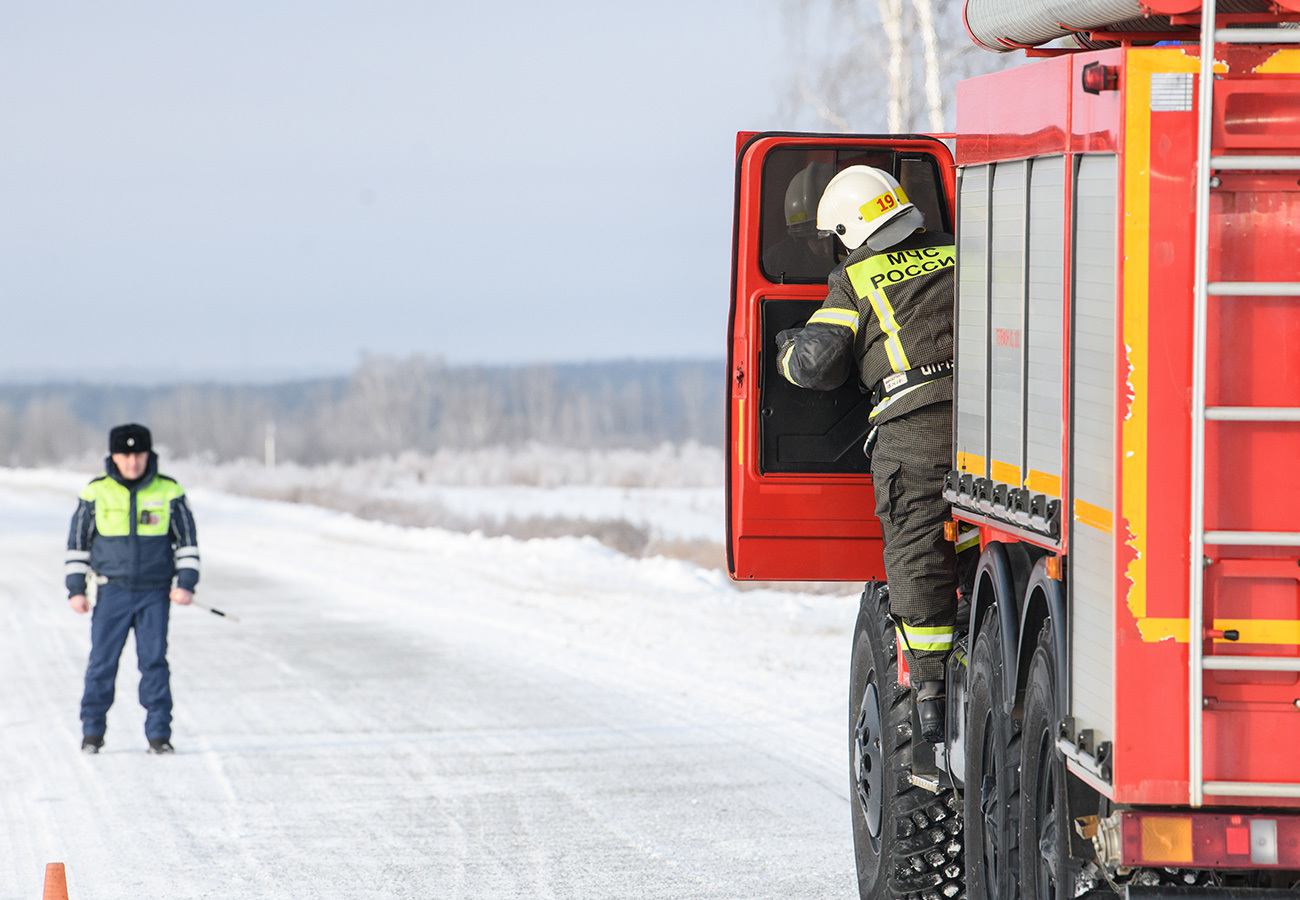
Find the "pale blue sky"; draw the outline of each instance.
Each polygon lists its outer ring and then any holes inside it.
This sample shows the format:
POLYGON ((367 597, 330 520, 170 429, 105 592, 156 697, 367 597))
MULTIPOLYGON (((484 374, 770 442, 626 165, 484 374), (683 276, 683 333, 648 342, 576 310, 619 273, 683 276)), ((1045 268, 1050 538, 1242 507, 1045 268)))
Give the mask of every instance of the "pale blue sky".
POLYGON ((0 377, 64 375, 155 379, 345 371, 365 352, 438 354, 455 363, 724 356, 735 131, 785 126, 777 112, 790 79, 777 0, 627 3, 601 2, 129 2, 112 2, 6 2, 0 12, 0 283, 7 324, 0 332, 0 377))

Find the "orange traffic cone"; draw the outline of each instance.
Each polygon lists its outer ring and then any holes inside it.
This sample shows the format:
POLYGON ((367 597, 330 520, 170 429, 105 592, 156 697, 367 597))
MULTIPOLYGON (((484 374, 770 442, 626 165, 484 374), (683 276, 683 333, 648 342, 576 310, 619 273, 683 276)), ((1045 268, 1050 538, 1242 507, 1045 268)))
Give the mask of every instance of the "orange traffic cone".
POLYGON ((43 900, 68 900, 68 894, 65 867, 63 863, 51 863, 46 866, 43 900))

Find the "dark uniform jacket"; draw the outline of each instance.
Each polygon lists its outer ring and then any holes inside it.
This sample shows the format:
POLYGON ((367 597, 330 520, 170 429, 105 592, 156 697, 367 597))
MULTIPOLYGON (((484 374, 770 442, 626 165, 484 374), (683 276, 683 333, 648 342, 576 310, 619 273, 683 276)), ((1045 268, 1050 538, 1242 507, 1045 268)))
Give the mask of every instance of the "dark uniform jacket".
POLYGON ((885 251, 870 250, 864 243, 828 276, 829 296, 804 327, 780 333, 778 362, 784 377, 797 386, 822 390, 838 388, 856 370, 863 384, 876 395, 871 421, 879 423, 934 402, 952 399, 952 378, 955 253, 954 236, 940 232, 917 232, 885 251))
POLYGON ((193 590, 199 579, 199 556, 195 524, 182 487, 175 480, 157 472, 157 456, 151 452, 144 475, 134 483, 126 483, 110 456, 106 461, 107 473, 91 481, 81 492, 78 507, 72 518, 67 547, 66 584, 70 596, 86 593, 86 577, 91 571, 134 590, 168 589, 174 576, 178 587, 193 590))

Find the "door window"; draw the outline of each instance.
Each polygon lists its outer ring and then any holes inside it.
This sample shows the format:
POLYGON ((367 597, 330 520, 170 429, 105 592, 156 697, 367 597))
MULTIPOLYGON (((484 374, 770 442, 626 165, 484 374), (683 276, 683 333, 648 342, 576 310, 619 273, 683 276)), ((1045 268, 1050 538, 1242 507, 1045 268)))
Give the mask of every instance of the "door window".
POLYGON ((764 162, 760 229, 761 267, 765 278, 776 284, 805 284, 824 283, 832 269, 844 258, 844 247, 832 236, 821 236, 816 227, 817 202, 833 175, 852 165, 867 165, 890 172, 900 183, 908 197, 924 215, 927 229, 951 231, 937 164, 933 156, 863 148, 796 147, 771 151, 764 162))

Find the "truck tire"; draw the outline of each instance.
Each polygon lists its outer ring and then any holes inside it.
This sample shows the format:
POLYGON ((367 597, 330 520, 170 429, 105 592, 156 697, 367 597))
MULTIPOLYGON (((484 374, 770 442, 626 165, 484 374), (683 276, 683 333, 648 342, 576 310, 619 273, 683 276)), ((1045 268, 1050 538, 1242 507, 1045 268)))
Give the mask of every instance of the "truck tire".
POLYGON ((1056 662, 1050 620, 1042 626, 1030 665, 1024 703, 1021 770, 1022 808, 1020 822, 1021 872, 1026 900, 1073 900, 1077 866, 1071 860, 1064 759, 1055 748, 1057 725, 1061 718, 1056 699, 1056 662))
POLYGON ((912 760, 912 706, 909 689, 897 685, 897 660, 894 625, 888 614, 888 588, 876 581, 865 586, 856 626, 851 665, 849 719, 850 785, 856 866, 861 900, 956 900, 964 895, 961 802, 950 787, 934 794, 914 786, 910 780, 912 760))
POLYGON ((996 609, 987 610, 970 661, 966 731, 968 741, 964 801, 968 895, 971 900, 1014 900, 1017 896, 1017 857, 1019 792, 1018 771, 1020 762, 1019 739, 1014 721, 1005 713, 1000 628, 996 609))

